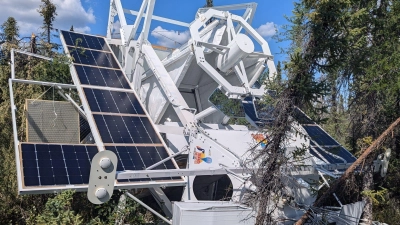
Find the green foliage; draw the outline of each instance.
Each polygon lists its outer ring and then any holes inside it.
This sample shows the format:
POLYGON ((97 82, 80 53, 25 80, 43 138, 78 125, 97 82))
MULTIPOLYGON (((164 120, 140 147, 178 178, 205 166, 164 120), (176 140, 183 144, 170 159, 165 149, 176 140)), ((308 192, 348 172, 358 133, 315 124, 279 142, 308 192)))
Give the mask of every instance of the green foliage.
POLYGON ((36 220, 37 224, 45 224, 56 225, 60 224, 71 225, 75 225, 82 224, 82 220, 80 215, 75 215, 71 207, 71 203, 73 198, 74 191, 69 190, 59 193, 53 198, 48 199, 48 200, 42 213, 38 216, 36 220))
MULTIPOLYGON (((400 1, 388 0, 377 1, 371 0, 360 1, 356 0, 319 1, 315 0, 302 0, 294 3, 293 17, 288 18, 290 24, 284 33, 287 39, 291 40, 292 44, 288 51, 291 55, 289 63, 285 64, 289 74, 303 74, 298 81, 300 93, 306 93, 305 99, 311 99, 311 104, 304 104, 300 101, 296 104, 314 118, 325 120, 324 128, 341 143, 355 152, 365 149, 375 139, 396 119, 400 116, 400 50, 400 41, 399 37, 400 23, 400 1), (326 85, 326 92, 322 91, 320 96, 313 92, 312 87, 321 88, 312 76, 318 76, 326 85), (316 107, 325 110, 315 110, 316 107)), ((374 205, 374 216, 382 218, 381 222, 394 223, 399 222, 400 212, 394 208, 398 205, 400 193, 398 178, 400 174, 396 172, 400 163, 400 136, 398 130, 381 146, 394 149, 387 176, 383 179, 378 177, 370 184, 365 184, 372 181, 365 179, 357 179, 352 192, 359 193, 358 187, 374 187, 361 192, 365 195, 379 200, 386 194, 393 197, 392 201, 379 205, 374 205), (385 216, 385 210, 389 211, 391 216, 385 216), (381 185, 383 189, 377 188, 381 185)), ((365 168, 369 168, 370 158, 365 164, 365 168)))
MULTIPOLYGON (((13 138, 10 97, 8 81, 11 74, 11 69, 9 64, 1 64, 0 69, 0 92, 0 139, 0 156, 2 160, 0 164, 0 224, 114 224, 116 218, 120 215, 124 216, 124 222, 128 222, 132 224, 142 224, 144 212, 142 208, 139 209, 134 203, 130 202, 123 212, 116 212, 117 199, 103 206, 98 207, 92 204, 88 201, 85 193, 74 193, 69 191, 56 195, 28 195, 22 196, 18 194, 15 154, 13 138), (110 214, 105 214, 105 210, 110 210, 110 214)), ((15 76, 19 79, 37 80, 61 83, 72 83, 68 65, 69 60, 66 56, 57 52, 53 52, 49 53, 49 48, 41 48, 39 52, 47 52, 55 59, 51 62, 20 54, 15 54, 15 76)), ((26 141, 25 125, 26 125, 26 117, 24 109, 26 99, 34 99, 39 98, 52 99, 52 90, 42 96, 45 90, 49 88, 44 86, 13 83, 14 102, 17 109, 18 139, 21 141, 26 141)), ((12 41, 4 43, 2 49, 6 56, 6 61, 10 61, 10 52, 12 48, 21 49, 17 42, 12 41)), ((16 22, 10 23, 11 19, 8 19, 5 23, 9 28, 12 23, 15 29, 8 33, 11 40, 18 40, 18 30, 16 26, 16 22)))
POLYGON ((386 202, 387 199, 386 199, 388 191, 389 190, 385 188, 381 188, 381 190, 366 190, 361 192, 361 194, 371 199, 371 200, 374 205, 378 205, 386 202))
POLYGON ((51 35, 50 37, 51 32, 53 29, 53 23, 57 15, 56 10, 56 6, 53 2, 52 0, 41 0, 42 4, 40 6, 38 10, 39 14, 43 17, 43 24, 42 28, 47 39, 46 41, 48 45, 51 41, 51 35))
POLYGON ((10 42, 15 41, 19 34, 19 28, 17 24, 17 21, 12 17, 8 17, 8 18, 0 27, 1 28, 3 32, 4 40, 10 42))

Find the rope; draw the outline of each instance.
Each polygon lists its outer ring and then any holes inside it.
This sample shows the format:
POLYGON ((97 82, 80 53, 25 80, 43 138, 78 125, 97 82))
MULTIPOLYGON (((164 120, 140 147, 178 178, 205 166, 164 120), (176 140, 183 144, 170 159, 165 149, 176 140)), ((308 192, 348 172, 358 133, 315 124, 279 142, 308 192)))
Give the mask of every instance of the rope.
POLYGON ((30 103, 32 104, 40 98, 46 93, 53 87, 55 86, 53 85, 51 86, 44 92, 38 97, 35 99, 33 99, 35 100, 30 103))
POLYGON ((54 84, 53 87, 53 91, 52 95, 53 105, 53 112, 55 115, 55 117, 52 121, 53 125, 53 129, 54 128, 56 124, 55 123, 56 119, 57 121, 58 116, 55 109, 54 93, 54 84))

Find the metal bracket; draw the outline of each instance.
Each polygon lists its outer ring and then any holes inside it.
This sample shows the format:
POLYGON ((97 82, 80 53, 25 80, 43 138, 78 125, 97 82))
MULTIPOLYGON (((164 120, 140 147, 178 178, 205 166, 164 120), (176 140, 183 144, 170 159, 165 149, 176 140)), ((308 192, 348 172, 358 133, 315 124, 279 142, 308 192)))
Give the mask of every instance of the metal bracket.
POLYGON ((94 204, 101 204, 107 202, 111 197, 113 193, 116 175, 117 161, 118 163, 117 156, 111 151, 105 150, 97 153, 92 159, 90 175, 87 195, 90 202, 94 204))

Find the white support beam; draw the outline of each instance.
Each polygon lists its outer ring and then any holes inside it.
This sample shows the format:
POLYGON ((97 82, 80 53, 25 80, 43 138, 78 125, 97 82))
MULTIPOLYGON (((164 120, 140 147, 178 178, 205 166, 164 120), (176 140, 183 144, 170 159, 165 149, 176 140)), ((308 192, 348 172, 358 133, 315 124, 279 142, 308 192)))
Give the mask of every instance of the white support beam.
POLYGON ((185 152, 189 150, 186 148, 182 150, 162 160, 146 168, 146 170, 150 170, 173 158, 174 158, 179 155, 180 155, 185 152))
POLYGON ((11 79, 15 79, 15 66, 14 53, 15 49, 13 49, 15 48, 11 49, 11 79))
POLYGON ((172 126, 157 124, 156 123, 156 127, 158 131, 158 132, 163 133, 169 134, 184 135, 184 131, 185 129, 184 127, 172 126))
POLYGON ((111 40, 112 36, 111 36, 114 26, 114 19, 117 14, 117 12, 115 6, 114 0, 110 0, 109 14, 107 28, 107 33, 106 35, 108 40, 111 40))
POLYGON ((217 110, 214 106, 211 106, 199 113, 195 115, 196 120, 200 120, 216 112, 218 112, 218 108, 217 110))
POLYGON ((9 79, 9 86, 10 100, 12 119, 13 134, 14 142, 15 159, 17 172, 18 189, 19 193, 21 192, 22 188, 21 166, 19 146, 18 133, 17 125, 16 123, 17 119, 16 114, 17 109, 14 102, 14 96, 12 83, 12 79, 9 79))
POLYGON ((188 176, 211 175, 220 175, 233 173, 240 174, 248 173, 252 172, 248 169, 238 168, 211 168, 209 169, 172 169, 154 170, 126 171, 117 172, 116 179, 120 180, 121 179, 132 179, 153 178, 171 177, 188 176), (227 169, 230 171, 228 173, 227 169))
MULTIPOLYGON (((162 17, 154 15, 153 14, 152 19, 155 20, 159 21, 176 25, 185 27, 189 27, 191 25, 188 23, 179 21, 162 17)), ((133 16, 138 16, 139 19, 139 15, 140 11, 139 12, 137 11, 126 9, 124 9, 124 12, 128 14, 135 15, 133 16)), ((146 17, 146 13, 145 12, 142 16, 142 17, 146 17)))
POLYGON ((168 217, 172 218, 173 213, 172 208, 172 204, 171 202, 165 194, 160 187, 156 187, 152 188, 149 188, 149 190, 156 201, 160 207, 166 215, 168 217))
POLYGON ((156 211, 140 200, 128 192, 125 192, 125 196, 126 195, 137 202, 138 203, 150 211, 161 219, 168 224, 172 225, 172 222, 166 218, 164 217, 156 211))
MULTIPOLYGON (((155 2, 157 0, 148 0, 148 5, 147 7, 146 14, 143 27, 142 30, 142 35, 141 39, 147 41, 150 29, 151 22, 153 15, 154 8, 155 2)), ((143 42, 142 43, 143 45, 143 42)))
POLYGON ((120 0, 113 0, 114 4, 115 4, 115 8, 118 14, 119 22, 120 20, 121 27, 123 27, 127 25, 126 19, 124 13, 121 2, 120 0))
POLYGON ((25 51, 17 50, 19 49, 14 49, 14 52, 24 54, 38 58, 45 59, 43 60, 53 61, 53 58, 48 57, 32 53, 25 51))
POLYGON ((169 75, 161 61, 159 59, 154 50, 151 46, 147 45, 143 45, 142 48, 143 52, 148 63, 150 68, 153 72, 159 82, 159 86, 167 99, 172 105, 180 120, 184 126, 190 123, 194 123, 194 116, 186 102, 176 86, 170 75, 169 75))
MULTIPOLYGON (((130 40, 135 37, 133 36, 135 35, 140 23, 142 18, 144 14, 144 10, 146 9, 148 2, 148 0, 143 0, 141 7, 138 13, 137 12, 137 17, 134 24, 132 29, 129 35, 129 39, 127 40, 130 40)), ((126 9, 123 9, 123 12, 126 13, 126 9)))
MULTIPOLYGON (((213 6, 212 9, 223 11, 227 11, 236 10, 246 9, 250 8, 254 10, 254 12, 257 6, 257 3, 252 2, 250 3, 234 4, 230 5, 218 6, 213 6)), ((202 13, 205 11, 209 9, 210 8, 202 8, 198 10, 202 13)))
POLYGON ((32 84, 44 86, 53 86, 68 89, 76 89, 77 87, 75 85, 69 84, 55 83, 51 82, 37 81, 31 80, 15 79, 11 79, 12 82, 17 83, 21 83, 32 84))

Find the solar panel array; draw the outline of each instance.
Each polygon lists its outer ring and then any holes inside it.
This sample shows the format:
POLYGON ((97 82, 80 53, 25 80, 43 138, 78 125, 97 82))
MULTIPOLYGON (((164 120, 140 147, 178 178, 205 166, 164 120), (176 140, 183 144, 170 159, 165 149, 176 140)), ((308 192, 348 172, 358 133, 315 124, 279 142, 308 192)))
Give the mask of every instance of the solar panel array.
POLYGON ((311 140, 310 141, 311 146, 310 153, 314 156, 325 162, 333 164, 342 163, 353 163, 356 159, 349 151, 342 146, 334 139, 324 130, 313 121, 303 112, 300 109, 296 108, 295 113, 296 120, 299 122, 306 131, 311 140))
MULTIPOLYGON (((65 31, 61 31, 61 36, 67 46, 66 51, 73 59, 73 64, 76 76, 75 82, 79 82, 80 89, 78 89, 85 97, 81 101, 89 107, 90 111, 86 112, 88 119, 92 119, 95 126, 90 128, 98 133, 106 149, 116 153, 118 160, 117 171, 132 170, 142 170, 169 156, 167 150, 154 126, 146 114, 134 91, 130 87, 129 83, 104 38, 65 31)), ((99 150, 97 145, 71 145, 65 144, 21 143, 20 148, 23 181, 24 187, 72 185, 88 185, 91 160, 99 150)), ((173 161, 169 160, 154 169, 178 169, 173 161)), ((118 180, 119 184, 150 181, 150 179, 136 179, 134 180, 118 180)), ((183 181, 181 177, 168 177, 151 180, 174 181, 183 181)))

